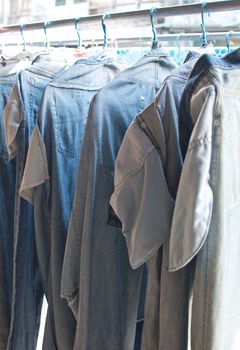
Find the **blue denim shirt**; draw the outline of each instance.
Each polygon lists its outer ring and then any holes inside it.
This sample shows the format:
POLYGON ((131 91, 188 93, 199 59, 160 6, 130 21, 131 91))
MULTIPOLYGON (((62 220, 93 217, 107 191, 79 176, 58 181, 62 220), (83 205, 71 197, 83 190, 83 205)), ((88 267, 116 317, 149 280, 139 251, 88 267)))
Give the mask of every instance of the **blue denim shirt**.
POLYGON ((72 208, 78 164, 81 151, 82 143, 89 105, 93 96, 97 93, 100 88, 122 69, 123 65, 110 58, 93 58, 81 59, 58 79, 49 84, 45 90, 38 119, 38 126, 34 129, 29 150, 21 188, 21 195, 34 205, 35 225, 38 256, 40 263, 44 288, 48 302, 48 312, 47 325, 44 342, 44 349, 72 350, 75 336, 76 321, 73 314, 66 301, 61 298, 60 291, 62 267, 69 220, 72 208))
MULTIPOLYGON (((194 180, 194 171, 192 171, 191 176, 183 177, 183 181, 196 181, 194 193, 195 191, 199 199, 190 206, 191 210, 186 211, 186 216, 183 210, 180 211, 180 202, 175 210, 174 225, 171 236, 170 255, 170 269, 173 271, 177 270, 189 263, 201 248, 207 236, 211 219, 213 195, 211 190, 207 183, 209 182, 207 173, 210 167, 211 161, 210 153, 205 152, 206 159, 202 166, 200 174, 198 173, 199 169, 195 167, 197 173, 195 175, 196 179, 194 180), (201 196, 201 185, 205 185, 204 196, 201 196), (196 229, 196 235, 192 234, 196 229), (202 205, 205 209, 203 211, 202 205), (189 220, 187 224, 187 217, 189 220)), ((198 149, 197 144, 204 145, 211 142, 211 131, 205 130, 203 124, 201 133, 206 135, 202 136, 202 143, 197 134, 195 141, 193 131, 197 120, 198 114, 196 113, 197 117, 195 117, 192 100, 198 102, 198 107, 195 107, 198 113, 207 96, 211 101, 211 89, 207 90, 209 81, 203 78, 209 73, 213 72, 222 85, 225 86, 220 79, 227 81, 227 72, 232 70, 238 72, 240 61, 240 50, 238 49, 222 58, 215 57, 210 55, 203 55, 199 60, 193 70, 181 101, 179 122, 180 134, 180 142, 184 158, 188 153, 188 159, 184 168, 188 167, 189 159, 197 161, 197 153, 198 149), (199 99, 193 97, 197 86, 201 86, 206 82, 206 89, 199 99), (196 155, 190 157, 190 154, 196 155)), ((193 200, 193 196, 188 196, 185 205, 189 205, 189 201, 193 200)), ((217 99, 221 95, 217 90, 217 99)), ((181 196, 183 195, 181 189, 181 196)), ((200 163, 198 159, 199 165, 200 168, 200 163)))
POLYGON ((0 303, 0 349, 6 349, 10 327, 11 317, 12 295, 13 271, 13 245, 14 239, 13 235, 14 219, 14 203, 16 174, 16 161, 14 160, 8 161, 8 156, 4 133, 3 112, 16 80, 17 72, 25 68, 31 64, 31 61, 27 60, 14 60, 1 63, 0 70, 0 152, 0 213, 1 211, 0 220, 0 303))
POLYGON ((74 349, 91 350, 103 349, 108 350, 132 350, 134 346, 135 331, 142 273, 142 269, 133 271, 128 260, 126 245, 119 229, 108 225, 109 211, 109 200, 113 190, 114 170, 115 161, 124 135, 132 119, 150 103, 161 86, 164 79, 175 67, 174 62, 163 54, 161 50, 153 50, 119 75, 104 87, 100 91, 94 98, 89 111, 79 167, 75 197, 68 235, 62 279, 62 295, 66 297, 77 317, 77 329, 74 349))
POLYGON ((11 324, 8 341, 7 349, 31 350, 36 346, 43 293, 41 280, 35 244, 35 238, 33 216, 33 211, 30 205, 25 200, 20 199, 19 192, 20 185, 22 178, 29 142, 32 131, 35 125, 44 89, 51 80, 66 69, 67 65, 65 59, 51 54, 46 54, 37 56, 31 66, 20 72, 17 76, 17 80, 7 104, 4 113, 4 119, 6 146, 11 162, 16 162, 16 178, 12 190, 15 195, 14 202, 14 213, 12 213, 11 220, 13 224, 11 235, 13 241, 8 253, 12 260, 13 278, 13 282, 11 294, 11 324))

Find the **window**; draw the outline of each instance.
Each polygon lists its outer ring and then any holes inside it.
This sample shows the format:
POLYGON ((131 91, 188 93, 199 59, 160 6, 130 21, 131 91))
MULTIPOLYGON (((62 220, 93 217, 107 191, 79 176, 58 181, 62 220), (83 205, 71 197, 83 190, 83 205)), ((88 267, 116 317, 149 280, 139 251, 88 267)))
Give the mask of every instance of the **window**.
POLYGON ((84 3, 88 1, 86 0, 55 0, 55 5, 58 6, 69 5, 73 4, 84 3))
POLYGON ((57 6, 65 5, 66 4, 66 0, 55 0, 56 7, 57 6))

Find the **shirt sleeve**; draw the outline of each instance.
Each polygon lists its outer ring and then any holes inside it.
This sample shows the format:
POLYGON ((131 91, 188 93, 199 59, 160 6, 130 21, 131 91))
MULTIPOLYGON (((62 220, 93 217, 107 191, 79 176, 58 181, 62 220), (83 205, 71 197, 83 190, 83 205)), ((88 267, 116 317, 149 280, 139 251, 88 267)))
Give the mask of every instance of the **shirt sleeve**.
POLYGON ((135 120, 129 128, 125 136, 118 155, 115 168, 115 188, 111 198, 110 203, 116 214, 122 222, 122 231, 126 239, 130 263, 133 268, 137 268, 147 261, 159 248, 168 236, 170 231, 174 202, 169 192, 165 177, 162 160, 156 148, 135 120))
POLYGON ((5 138, 6 145, 9 157, 11 159, 15 157, 17 153, 17 138, 16 138, 19 127, 23 119, 23 113, 22 106, 19 94, 18 86, 17 82, 14 87, 7 103, 4 110, 3 118, 5 138))
POLYGON ((91 125, 91 120, 88 120, 86 126, 82 150, 79 163, 76 187, 74 197, 73 207, 69 224, 63 264, 61 283, 61 297, 66 299, 76 319, 78 314, 79 304, 79 290, 80 280, 81 258, 81 254, 83 234, 84 229, 89 232, 93 220, 91 214, 94 198, 91 191, 94 191, 94 184, 97 171, 96 166, 96 156, 94 150, 95 146, 93 133, 91 125))
POLYGON ((182 171, 176 201, 170 238, 169 261, 169 267, 170 271, 175 271, 183 267, 189 263, 199 251, 204 243, 208 233, 212 216, 213 194, 210 184, 210 172, 212 148, 212 127, 216 94, 214 87, 208 86, 201 89, 191 100, 191 118, 196 122, 191 136, 182 171))
POLYGON ((49 183, 50 178, 48 170, 46 151, 45 145, 43 140, 38 126, 35 126, 32 134, 28 152, 22 182, 20 188, 20 196, 25 199, 33 205, 34 193, 34 188, 44 183, 45 183, 48 189, 49 183))

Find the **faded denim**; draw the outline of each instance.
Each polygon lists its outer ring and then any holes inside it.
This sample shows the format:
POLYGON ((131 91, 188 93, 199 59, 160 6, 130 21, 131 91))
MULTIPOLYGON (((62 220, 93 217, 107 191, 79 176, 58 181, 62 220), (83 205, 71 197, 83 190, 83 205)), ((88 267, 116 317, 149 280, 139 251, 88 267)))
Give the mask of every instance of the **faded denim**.
POLYGON ((240 348, 240 337, 239 333, 240 325, 240 278, 239 269, 240 257, 239 253, 240 239, 239 231, 240 217, 239 190, 240 186, 239 165, 240 143, 240 101, 239 97, 240 85, 240 48, 221 59, 207 55, 202 56, 196 64, 183 96, 181 109, 182 145, 186 153, 183 169, 180 181, 174 214, 171 234, 169 264, 171 270, 177 270, 182 268, 186 265, 195 267, 195 272, 192 278, 192 297, 191 350, 236 350, 240 348))
POLYGON ((12 235, 13 235, 13 245, 11 248, 11 255, 14 262, 13 267, 13 277, 11 311, 11 324, 8 342, 7 349, 26 350, 31 350, 35 348, 37 340, 43 292, 35 245, 35 240, 33 216, 33 211, 30 205, 24 200, 19 198, 19 190, 22 178, 30 137, 36 122, 42 96, 45 87, 52 79, 65 70, 66 66, 65 60, 53 55, 44 54, 35 58, 32 65, 18 74, 16 83, 10 96, 4 112, 5 136, 8 153, 10 158, 16 160, 16 182, 13 186, 15 194, 15 199, 14 218, 12 217, 14 224, 12 235))
POLYGON ((161 86, 163 81, 176 66, 171 58, 164 55, 161 50, 153 50, 115 78, 96 95, 91 104, 88 117, 79 167, 76 190, 65 255, 62 282, 62 294, 68 299, 77 317, 77 329, 74 349, 89 350, 133 350, 139 298, 142 274, 142 268, 135 271, 130 266, 127 253, 126 243, 119 228, 108 225, 113 219, 109 220, 109 202, 113 189, 115 160, 125 133, 133 118, 149 104, 161 86))
POLYGON ((111 59, 98 59, 93 57, 88 59, 81 59, 57 79, 49 84, 45 90, 38 119, 38 126, 34 129, 29 150, 21 188, 21 195, 34 206, 35 225, 37 250, 44 288, 48 303, 48 312, 43 349, 72 350, 75 336, 76 321, 73 314, 66 301, 60 297, 60 291, 62 268, 68 225, 72 207, 79 158, 81 152, 82 142, 90 101, 100 88, 122 69, 122 65, 111 59))
POLYGON ((13 272, 13 248, 12 250, 14 239, 13 235, 14 225, 14 203, 16 174, 16 161, 14 160, 8 161, 8 157, 7 148, 5 143, 3 117, 3 112, 16 80, 17 72, 25 68, 31 64, 31 62, 27 60, 20 61, 18 60, 4 61, 0 63, 0 229, 0 310, 0 350, 6 350, 7 346, 8 337, 10 329, 11 316, 12 296, 13 272))
POLYGON ((135 118, 126 133, 117 158, 115 170, 115 188, 110 202, 115 212, 121 221, 123 228, 123 233, 126 239, 130 263, 133 268, 141 266, 144 262, 148 262, 148 280, 145 310, 145 315, 142 345, 141 350, 183 350, 187 349, 188 333, 189 272, 185 270, 177 273, 168 273, 168 261, 169 239, 175 200, 182 167, 182 157, 179 143, 178 122, 178 109, 181 97, 188 78, 196 61, 194 55, 188 55, 189 61, 175 70, 164 81, 161 88, 153 102, 141 113, 135 118))

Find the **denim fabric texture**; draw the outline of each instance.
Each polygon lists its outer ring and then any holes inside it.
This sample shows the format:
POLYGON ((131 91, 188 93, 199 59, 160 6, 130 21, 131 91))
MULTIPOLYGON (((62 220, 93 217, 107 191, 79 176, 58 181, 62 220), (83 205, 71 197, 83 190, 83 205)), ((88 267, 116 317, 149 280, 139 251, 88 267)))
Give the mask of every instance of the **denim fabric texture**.
POLYGON ((240 326, 240 297, 239 250, 240 240, 239 231, 240 211, 239 190, 240 182, 239 178, 240 126, 239 100, 240 80, 240 48, 221 59, 207 55, 201 57, 192 71, 191 77, 182 98, 181 119, 182 125, 188 125, 187 133, 183 134, 187 139, 182 138, 185 154, 183 170, 181 175, 171 231, 169 264, 171 270, 183 270, 185 266, 192 266, 195 270, 191 279, 192 289, 191 350, 237 350, 240 346, 239 330, 240 326))
POLYGON ((16 161, 14 160, 8 161, 8 154, 4 134, 3 112, 16 80, 17 72, 25 68, 31 64, 31 61, 27 60, 20 61, 18 60, 13 60, 9 61, 4 61, 0 63, 0 204, 0 276, 0 350, 6 350, 10 327, 11 318, 12 296, 13 274, 13 248, 14 237, 13 233, 14 229, 14 202, 15 194, 16 172, 16 161))
POLYGON ((117 155, 124 135, 133 118, 149 104, 160 88, 164 79, 176 67, 174 62, 160 50, 153 50, 119 75, 102 89, 94 98, 90 106, 79 167, 76 189, 65 254, 62 281, 62 295, 68 299, 77 317, 77 329, 74 349, 91 350, 133 350, 142 273, 142 268, 135 271, 131 268, 128 258, 126 244, 120 229, 108 225, 109 217, 109 200, 113 191, 114 179, 114 167, 117 155))
POLYGON ((77 62, 57 79, 50 83, 45 90, 38 119, 38 124, 33 132, 20 192, 23 197, 34 205, 35 226, 37 250, 44 288, 48 303, 48 310, 43 349, 72 350, 75 336, 76 320, 66 300, 61 298, 60 292, 62 268, 68 225, 72 208, 78 164, 90 101, 97 91, 117 74, 124 67, 120 64, 109 58, 98 59, 93 57, 86 59, 82 59, 77 62))
POLYGON ((51 80, 66 69, 66 60, 53 55, 46 54, 37 56, 31 66, 22 71, 18 74, 16 83, 8 100, 4 113, 4 119, 6 146, 11 162, 16 162, 16 179, 13 188, 15 189, 14 208, 14 219, 12 216, 12 221, 15 225, 12 229, 13 240, 11 250, 11 257, 13 260, 13 276, 11 310, 11 324, 7 347, 4 349, 31 350, 35 348, 37 340, 42 299, 43 293, 40 272, 37 260, 34 229, 33 212, 31 205, 19 197, 19 191, 26 159, 27 152, 32 131, 35 125, 44 89, 51 80))
POLYGON ((193 67, 197 59, 193 59, 192 55, 188 55, 188 62, 173 71, 164 81, 161 88, 153 102, 133 120, 123 140, 117 159, 115 169, 115 189, 110 202, 115 212, 121 221, 123 226, 122 230, 127 242, 129 259, 132 267, 137 268, 147 261, 148 269, 148 278, 143 335, 141 350, 182 350, 187 348, 188 336, 189 271, 184 270, 177 273, 168 272, 168 261, 169 239, 175 200, 182 167, 182 158, 179 144, 178 123, 178 109, 183 91, 193 67))

